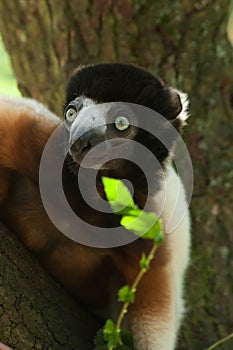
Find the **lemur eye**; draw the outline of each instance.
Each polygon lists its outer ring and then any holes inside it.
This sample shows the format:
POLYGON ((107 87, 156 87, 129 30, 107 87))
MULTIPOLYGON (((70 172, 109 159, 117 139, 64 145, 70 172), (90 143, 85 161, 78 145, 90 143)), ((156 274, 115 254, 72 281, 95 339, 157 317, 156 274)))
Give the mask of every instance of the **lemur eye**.
POLYGON ((128 129, 130 125, 129 121, 126 117, 122 116, 118 116, 115 120, 114 124, 116 129, 120 131, 124 131, 128 129))
POLYGON ((69 122, 73 122, 77 115, 77 111, 74 107, 70 107, 65 113, 65 117, 69 122))

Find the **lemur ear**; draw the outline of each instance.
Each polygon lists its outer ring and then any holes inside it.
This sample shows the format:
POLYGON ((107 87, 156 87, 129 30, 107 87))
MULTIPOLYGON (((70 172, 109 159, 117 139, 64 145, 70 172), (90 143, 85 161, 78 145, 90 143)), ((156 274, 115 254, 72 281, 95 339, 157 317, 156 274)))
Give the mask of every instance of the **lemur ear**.
POLYGON ((186 123, 186 119, 188 119, 189 115, 188 106, 189 108, 189 102, 188 95, 185 93, 179 90, 175 89, 173 89, 179 96, 181 104, 181 108, 182 108, 180 112, 176 117, 176 119, 179 119, 182 123, 184 126, 186 123))
POLYGON ((166 83, 160 80, 160 87, 156 93, 156 104, 153 109, 157 111, 167 119, 175 126, 179 129, 184 125, 185 125, 185 121, 188 117, 188 99, 186 94, 170 86, 166 83))
POLYGON ((175 128, 180 132, 181 132, 183 126, 185 126, 187 118, 189 117, 188 108, 189 103, 187 94, 184 93, 172 87, 168 87, 169 95, 169 105, 166 109, 170 108, 169 112, 170 117, 168 119, 175 128))
POLYGON ((188 120, 189 114, 188 108, 189 104, 188 96, 187 94, 182 92, 178 90, 173 88, 173 93, 175 93, 177 97, 177 94, 180 101, 181 107, 181 108, 179 112, 174 119, 177 120, 179 120, 181 122, 181 126, 184 126, 186 123, 187 118, 188 120))

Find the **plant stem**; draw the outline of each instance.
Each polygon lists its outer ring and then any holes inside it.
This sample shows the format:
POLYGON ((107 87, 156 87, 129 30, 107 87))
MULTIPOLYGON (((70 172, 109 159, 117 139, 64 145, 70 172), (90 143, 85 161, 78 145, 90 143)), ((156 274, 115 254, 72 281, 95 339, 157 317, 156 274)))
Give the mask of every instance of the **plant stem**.
MULTIPOLYGON (((125 302, 123 305, 120 313, 116 323, 116 329, 119 333, 121 329, 122 322, 126 313, 128 312, 129 302, 125 302)), ((131 287, 132 292, 135 293, 140 282, 143 276, 147 271, 147 269, 140 269, 140 270, 133 283, 131 287)), ((148 265, 148 267, 150 263, 153 259, 157 248, 158 247, 156 243, 154 243, 147 257, 148 265)), ((113 346, 109 348, 109 350, 113 350, 114 348, 113 346)))
POLYGON ((212 345, 208 348, 205 350, 210 350, 214 349, 225 342, 231 339, 233 339, 233 333, 230 334, 222 339, 218 341, 212 345))
MULTIPOLYGON (((140 269, 140 270, 134 282, 131 287, 131 289, 135 294, 138 285, 143 276, 147 271, 146 269, 140 269)), ((150 263, 153 259, 157 248, 158 247, 156 243, 154 243, 150 252, 149 253, 147 257, 148 265, 150 265, 150 263)))

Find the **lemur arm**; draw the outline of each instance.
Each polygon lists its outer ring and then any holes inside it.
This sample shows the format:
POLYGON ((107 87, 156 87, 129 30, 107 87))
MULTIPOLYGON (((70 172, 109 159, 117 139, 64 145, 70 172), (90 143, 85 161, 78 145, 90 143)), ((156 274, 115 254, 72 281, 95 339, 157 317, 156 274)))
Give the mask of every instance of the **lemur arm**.
POLYGON ((60 122, 58 118, 54 115, 41 104, 31 99, 24 99, 10 98, 0 95, 0 170, 15 171, 20 174, 35 180, 38 178, 38 172, 41 155, 47 140, 52 132, 60 122))

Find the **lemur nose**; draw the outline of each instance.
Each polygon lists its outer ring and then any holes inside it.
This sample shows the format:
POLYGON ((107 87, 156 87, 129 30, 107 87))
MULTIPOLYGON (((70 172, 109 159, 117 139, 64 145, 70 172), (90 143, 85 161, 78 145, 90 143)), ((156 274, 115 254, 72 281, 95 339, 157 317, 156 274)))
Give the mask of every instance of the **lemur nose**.
POLYGON ((105 141, 105 137, 101 129, 97 128, 95 129, 85 133, 81 136, 71 145, 70 150, 72 155, 76 155, 83 156, 93 147, 99 144, 100 143, 105 141))
POLYGON ((71 153, 77 154, 81 154, 80 155, 90 150, 92 146, 90 141, 88 140, 84 140, 81 138, 78 140, 70 147, 71 153))

